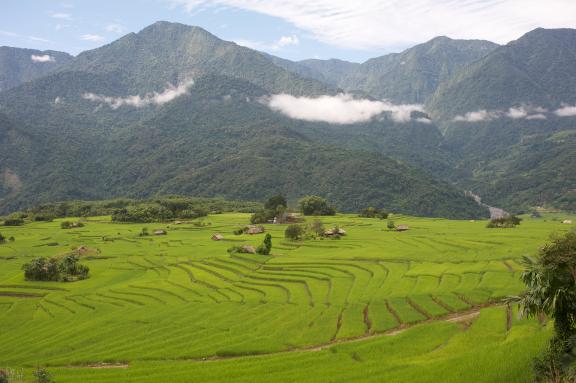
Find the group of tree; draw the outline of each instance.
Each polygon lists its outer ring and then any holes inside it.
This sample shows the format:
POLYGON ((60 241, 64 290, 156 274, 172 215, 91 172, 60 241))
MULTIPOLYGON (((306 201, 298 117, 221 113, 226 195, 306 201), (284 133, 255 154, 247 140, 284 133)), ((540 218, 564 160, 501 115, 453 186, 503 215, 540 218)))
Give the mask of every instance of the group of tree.
POLYGON ((526 270, 522 273, 521 278, 527 287, 526 291, 522 296, 517 298, 521 305, 521 313, 529 317, 534 316, 546 315, 554 320, 554 335, 550 341, 547 350, 534 362, 535 381, 543 383, 576 382, 576 244, 576 232, 571 232, 562 237, 553 237, 551 243, 541 248, 537 259, 525 257, 526 270))
POLYGON ((489 228, 513 228, 521 223, 521 218, 517 217, 513 215, 509 215, 504 217, 492 219, 487 225, 486 227, 489 228))
POLYGON ((238 246, 234 246, 228 249, 228 253, 233 254, 239 253, 250 254, 270 255, 272 247, 272 238, 271 234, 267 233, 261 245, 255 248, 254 246, 248 245, 238 246))
POLYGON ((300 209, 303 214, 307 216, 330 216, 336 214, 336 209, 332 206, 329 205, 326 199, 319 196, 306 196, 300 199, 299 202, 300 209))
POLYGON ((368 207, 364 209, 359 213, 359 217, 368 218, 372 218, 387 219, 389 215, 390 214, 386 211, 382 209, 378 209, 373 207, 368 207))
POLYGON ((98 201, 70 201, 41 204, 26 210, 14 213, 4 219, 4 223, 9 219, 9 225, 23 224, 27 221, 50 221, 56 218, 100 216, 106 216, 116 214, 121 217, 122 209, 132 210, 130 208, 140 205, 160 205, 171 211, 173 218, 195 218, 201 210, 212 213, 236 211, 237 212, 252 213, 261 208, 261 204, 255 202, 245 201, 226 200, 221 198, 208 198, 177 196, 164 196, 141 200, 122 198, 98 201))
POLYGON ((326 231, 323 222, 316 218, 313 222, 308 225, 298 224, 292 224, 287 226, 285 230, 285 238, 291 240, 316 239, 323 239, 328 237, 334 239, 339 239, 347 233, 338 226, 333 227, 326 231))
POLYGON ((287 209, 287 201, 285 197, 281 195, 276 195, 269 198, 264 204, 263 208, 254 213, 249 220, 253 224, 258 224, 267 223, 274 220, 274 218, 277 218, 277 222, 281 221, 287 209))
POLYGON ((84 225, 83 223, 79 221, 75 222, 69 221, 64 221, 62 222, 61 222, 60 226, 62 229, 79 228, 84 227, 84 225))
POLYGON ((73 253, 60 258, 54 257, 49 258, 41 257, 35 258, 22 266, 25 279, 31 281, 57 281, 66 282, 86 279, 89 275, 89 270, 88 266, 79 263, 79 257, 73 253))

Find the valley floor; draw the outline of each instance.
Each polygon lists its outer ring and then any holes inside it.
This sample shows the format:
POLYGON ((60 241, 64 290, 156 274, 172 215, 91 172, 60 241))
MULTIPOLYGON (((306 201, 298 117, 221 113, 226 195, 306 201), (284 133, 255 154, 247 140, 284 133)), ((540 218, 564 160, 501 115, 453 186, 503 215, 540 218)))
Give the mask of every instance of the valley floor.
POLYGON ((326 228, 336 224, 349 233, 340 240, 286 241, 283 237, 284 225, 265 225, 273 237, 273 256, 229 255, 226 250, 232 245, 261 244, 263 235, 232 235, 232 230, 247 223, 248 214, 221 214, 182 224, 113 224, 106 217, 90 218, 84 228, 60 229, 60 222, 36 223, 1 230, 2 234, 17 240, 0 246, 0 367, 23 368, 28 374, 35 365, 47 365, 58 382, 212 382, 440 382, 530 382, 532 358, 543 349, 550 334, 549 323, 518 318, 516 307, 501 305, 502 298, 522 292, 520 257, 535 254, 551 233, 571 229, 559 221, 567 217, 549 214, 540 219, 526 218, 516 229, 485 229, 486 222, 462 221, 394 216, 395 224, 407 224, 411 229, 405 232, 386 231, 386 221, 343 215, 323 218, 326 228), (80 246, 95 251, 81 260, 91 268, 91 277, 83 282, 65 283, 23 281, 21 266, 33 257, 60 255, 80 246), (138 237, 142 227, 166 229, 167 236, 138 237), (211 241, 213 233, 223 233, 225 240, 211 241))

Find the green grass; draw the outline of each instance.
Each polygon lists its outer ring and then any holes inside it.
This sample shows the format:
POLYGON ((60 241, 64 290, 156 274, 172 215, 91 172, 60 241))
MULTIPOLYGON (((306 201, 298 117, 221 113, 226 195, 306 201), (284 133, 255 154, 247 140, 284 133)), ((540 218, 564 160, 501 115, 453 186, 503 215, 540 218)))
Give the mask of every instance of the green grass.
POLYGON ((90 218, 82 229, 62 230, 58 221, 2 229, 2 234, 17 240, 0 246, 0 366, 29 369, 39 364, 48 365, 58 382, 154 382, 161 381, 258 382, 262 381, 337 382, 425 382, 495 381, 530 382, 531 359, 543 346, 551 332, 536 321, 514 318, 512 328, 506 332, 506 312, 499 305, 484 309, 470 327, 445 321, 446 316, 522 292, 520 257, 534 254, 552 232, 571 229, 555 220, 526 218, 518 228, 507 230, 485 230, 485 223, 395 216, 396 223, 407 223, 411 230, 400 233, 386 231, 386 221, 343 215, 323 218, 326 226, 338 224, 350 234, 340 240, 289 242, 283 239, 284 225, 266 225, 273 238, 273 256, 229 255, 226 248, 239 244, 260 245, 264 235, 231 235, 232 230, 248 221, 247 214, 224 214, 206 217, 207 226, 156 224, 112 224, 107 217, 90 218), (99 254, 81 260, 91 268, 91 278, 74 283, 24 282, 20 266, 34 257, 61 255, 80 245, 99 250, 99 254), (168 229, 167 237, 138 237, 141 227, 168 229), (129 368, 93 369, 82 367, 93 363, 129 363, 129 368), (216 232, 224 234, 226 241, 213 241, 209 238, 216 232), (396 335, 385 335, 396 329, 405 329, 396 335))

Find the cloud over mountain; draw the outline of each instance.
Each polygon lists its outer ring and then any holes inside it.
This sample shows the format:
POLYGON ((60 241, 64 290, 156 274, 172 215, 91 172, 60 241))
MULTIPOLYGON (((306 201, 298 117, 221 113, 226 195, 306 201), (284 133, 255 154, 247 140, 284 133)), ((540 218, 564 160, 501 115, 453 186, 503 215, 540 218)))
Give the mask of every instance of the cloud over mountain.
POLYGON ((194 83, 190 80, 182 83, 176 86, 169 84, 162 92, 154 92, 148 93, 143 96, 137 95, 132 95, 125 97, 115 97, 95 94, 93 93, 84 93, 82 97, 90 101, 106 104, 113 109, 117 109, 123 106, 129 106, 139 108, 154 104, 159 105, 169 102, 187 93, 189 87, 194 83))
POLYGON ((340 94, 333 96, 326 95, 318 97, 298 97, 287 94, 279 94, 263 99, 263 102, 273 110, 281 113, 291 118, 308 121, 325 122, 333 124, 350 124, 366 122, 380 114, 388 111, 395 122, 406 122, 411 121, 411 112, 423 112, 422 105, 410 104, 395 105, 387 101, 377 101, 365 99, 357 99, 349 94, 340 94))

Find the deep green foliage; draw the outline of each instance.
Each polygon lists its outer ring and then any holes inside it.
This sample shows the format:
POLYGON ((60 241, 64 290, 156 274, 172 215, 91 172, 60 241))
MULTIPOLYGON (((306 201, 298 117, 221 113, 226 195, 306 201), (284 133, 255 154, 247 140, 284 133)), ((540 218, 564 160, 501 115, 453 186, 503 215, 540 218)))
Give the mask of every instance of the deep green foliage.
POLYGON ((20 226, 24 225, 24 220, 20 218, 8 218, 4 220, 4 226, 20 226))
POLYGON ((286 208, 287 208, 287 202, 286 198, 282 195, 276 195, 271 197, 266 201, 264 205, 264 209, 272 210, 276 210, 279 206, 286 208))
POLYGON ((52 383, 53 381, 52 377, 48 370, 45 368, 41 367, 37 367, 33 373, 34 377, 34 379, 33 383, 52 383))
POLYGON ((60 259, 54 257, 50 258, 38 257, 27 263, 22 266, 26 280, 35 281, 61 281, 66 282, 70 281, 86 279, 89 273, 89 268, 86 266, 78 263, 79 259, 76 255, 70 254, 60 259))
POLYGON ((304 215, 327 216, 334 215, 336 212, 335 207, 329 206, 327 200, 321 197, 312 195, 310 196, 306 196, 302 198, 298 201, 301 211, 304 215))
POLYGON ((359 215, 361 217, 368 218, 372 218, 387 219, 389 214, 385 210, 379 209, 377 209, 373 207, 369 207, 362 210, 359 215))
POLYGON ((527 257, 523 258, 527 269, 522 273, 521 278, 528 289, 521 298, 522 314, 529 316, 535 316, 541 314, 547 315, 554 319, 555 336, 550 342, 549 350, 535 363, 538 382, 556 382, 555 378, 565 376, 571 364, 576 362, 576 358, 571 354, 576 345, 576 233, 570 232, 564 236, 555 238, 548 244, 541 249, 537 261, 527 257))
POLYGON ((8 372, 3 369, 0 369, 0 383, 10 383, 9 378, 8 372))
POLYGON ((1 232, 0 235, 0 244, 2 244, 6 242, 6 237, 3 236, 1 232))
POLYGON ((256 250, 257 253, 263 255, 269 255, 271 251, 272 247, 272 238, 271 234, 267 233, 265 237, 263 242, 256 250))
POLYGON ((513 215, 509 215, 509 216, 498 218, 493 219, 488 223, 486 227, 489 228, 513 228, 518 225, 520 224, 521 220, 520 218, 513 215))
POLYGON ((79 222, 66 221, 62 221, 60 225, 60 226, 62 229, 79 228, 84 227, 84 225, 82 222, 78 221, 79 222))
POLYGON ((387 222, 387 229, 390 230, 394 230, 396 226, 395 227, 395 223, 394 221, 389 219, 387 222))
POLYGON ((285 235, 285 238, 292 240, 298 240, 302 238, 305 233, 305 230, 303 226, 298 224, 291 224, 286 227, 284 235, 285 235))

